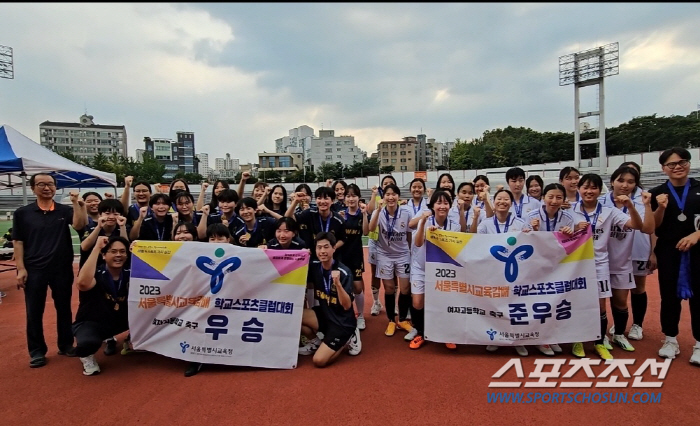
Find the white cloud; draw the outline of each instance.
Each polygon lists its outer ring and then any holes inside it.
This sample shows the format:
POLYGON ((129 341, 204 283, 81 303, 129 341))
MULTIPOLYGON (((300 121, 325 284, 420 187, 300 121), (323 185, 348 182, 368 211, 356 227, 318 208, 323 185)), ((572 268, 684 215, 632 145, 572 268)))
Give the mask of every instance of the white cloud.
POLYGON ((668 31, 664 32, 655 32, 646 37, 637 37, 629 42, 630 46, 626 47, 622 52, 622 56, 620 60, 620 68, 625 69, 639 71, 649 70, 653 71, 657 71, 677 66, 693 66, 700 63, 700 48, 688 45, 683 46, 678 43, 680 31, 668 31))

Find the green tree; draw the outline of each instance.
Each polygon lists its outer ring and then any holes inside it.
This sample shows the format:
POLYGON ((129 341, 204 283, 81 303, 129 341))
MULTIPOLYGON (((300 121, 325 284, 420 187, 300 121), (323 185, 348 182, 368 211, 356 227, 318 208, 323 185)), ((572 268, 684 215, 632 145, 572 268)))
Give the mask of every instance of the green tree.
POLYGON ((395 169, 395 167, 390 165, 388 166, 384 166, 380 168, 380 172, 381 174, 385 174, 392 173, 395 169))
POLYGON ((139 173, 134 174, 135 180, 143 180, 152 183, 159 183, 163 180, 163 176, 165 173, 165 166, 153 158, 153 156, 149 153, 144 153, 142 162, 140 168, 139 173))

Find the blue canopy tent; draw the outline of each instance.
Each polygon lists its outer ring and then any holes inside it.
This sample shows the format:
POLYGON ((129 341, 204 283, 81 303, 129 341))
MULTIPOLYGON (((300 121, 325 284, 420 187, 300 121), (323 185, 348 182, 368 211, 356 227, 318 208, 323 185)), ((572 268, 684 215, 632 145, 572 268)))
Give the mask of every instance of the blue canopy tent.
POLYGON ((87 187, 91 188, 108 187, 116 187, 117 183, 115 174, 99 171, 79 164, 67 159, 35 142, 6 124, 0 127, 0 175, 4 175, 0 180, 0 188, 11 188, 21 186, 23 190, 23 203, 27 205, 27 193, 26 176, 41 172, 51 174, 57 180, 57 188, 76 188, 87 187))

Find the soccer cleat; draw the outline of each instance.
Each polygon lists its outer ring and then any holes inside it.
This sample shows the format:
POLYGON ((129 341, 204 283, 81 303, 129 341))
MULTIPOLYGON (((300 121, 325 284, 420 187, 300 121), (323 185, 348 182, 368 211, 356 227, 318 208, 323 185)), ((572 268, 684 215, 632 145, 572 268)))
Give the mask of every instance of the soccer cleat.
POLYGON ((700 347, 695 346, 693 349, 693 353, 690 359, 690 363, 696 365, 700 365, 700 347))
POLYGON ((83 374, 87 376, 94 375, 100 373, 100 369, 98 365, 95 360, 94 355, 90 355, 86 357, 81 357, 80 359, 83 365, 83 374))
POLYGON ((547 356, 553 356, 556 354, 555 353, 551 347, 550 345, 539 345, 538 348, 541 353, 547 356))
POLYGON ((490 352, 494 352, 498 350, 499 347, 495 345, 488 345, 487 347, 486 345, 486 350, 490 352))
POLYGON ((112 337, 106 341, 106 344, 104 349, 104 353, 106 356, 110 356, 116 354, 117 350, 117 343, 116 339, 112 337))
POLYGON ((404 336, 404 340, 408 341, 412 341, 417 335, 418 334, 417 329, 413 328, 411 331, 404 336))
POLYGON ((604 344, 596 344, 595 343, 594 348, 598 355, 604 360, 614 359, 613 358, 609 351, 604 344))
POLYGON ((371 314, 372 316, 376 316, 380 314, 382 309, 383 309, 383 305, 377 300, 375 300, 371 308, 371 314))
POLYGON ((395 333, 397 325, 395 322, 391 321, 388 325, 386 329, 385 334, 387 336, 393 336, 395 333))
POLYGON ((445 343, 446 348, 451 350, 455 350, 457 349, 457 345, 453 343, 445 343))
POLYGON ((628 334, 628 339, 635 340, 642 340, 643 338, 643 331, 642 327, 636 324, 633 324, 628 334))
POLYGON ((307 341, 309 342, 298 350, 299 355, 312 355, 317 350, 321 343, 321 339, 315 338, 314 339, 307 341))
POLYGON ((518 354, 519 355, 523 357, 528 356, 528 350, 524 347, 526 346, 515 346, 516 351, 518 354))
POLYGON ((658 352, 658 356, 662 358, 674 359, 680 352, 679 346, 677 342, 665 341, 658 352))
POLYGON ((563 351, 559 344, 551 344, 548 346, 550 346, 554 353, 562 353, 563 351))
POLYGON ((366 322, 364 318, 364 317, 361 316, 357 318, 357 328, 360 330, 364 330, 366 327, 366 322))
POLYGON ((405 331, 410 333, 414 328, 413 327, 409 321, 404 320, 397 323, 398 327, 405 331))
POLYGON ((635 351, 635 348, 632 346, 624 335, 614 335, 613 338, 613 342, 619 346, 623 350, 631 352, 635 351))
POLYGON ((360 331, 357 327, 354 332, 349 341, 349 354, 354 356, 360 354, 362 349, 362 345, 360 337, 360 331))
POLYGON ((185 370, 184 375, 185 377, 189 377, 193 376, 197 374, 202 370, 203 364, 198 362, 190 362, 187 369, 185 370))
POLYGON ((418 335, 411 340, 409 347, 411 349, 419 349, 425 342, 424 338, 422 336, 418 335))
POLYGON ((613 347, 607 335, 605 335, 603 340, 603 344, 608 351, 614 350, 613 349, 613 347))
MULTIPOLYGON (((319 330, 316 334, 316 336, 321 342, 324 338, 324 333, 320 331, 319 330)), ((317 345, 320 346, 320 343, 317 345)))
POLYGON ((573 344, 572 349, 572 354, 577 357, 581 358, 585 357, 585 353, 582 342, 577 342, 573 344))

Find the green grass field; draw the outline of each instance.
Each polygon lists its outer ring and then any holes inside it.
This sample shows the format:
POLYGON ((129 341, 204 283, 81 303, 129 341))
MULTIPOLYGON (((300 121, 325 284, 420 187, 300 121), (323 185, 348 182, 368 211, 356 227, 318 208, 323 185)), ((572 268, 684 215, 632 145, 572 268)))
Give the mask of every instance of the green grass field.
MULTIPOLYGON (((79 255, 80 245, 80 241, 77 233, 71 226, 71 233, 73 241, 73 249, 74 255, 79 255)), ((4 235, 7 230, 12 226, 12 221, 4 220, 0 220, 0 236, 4 235)))

